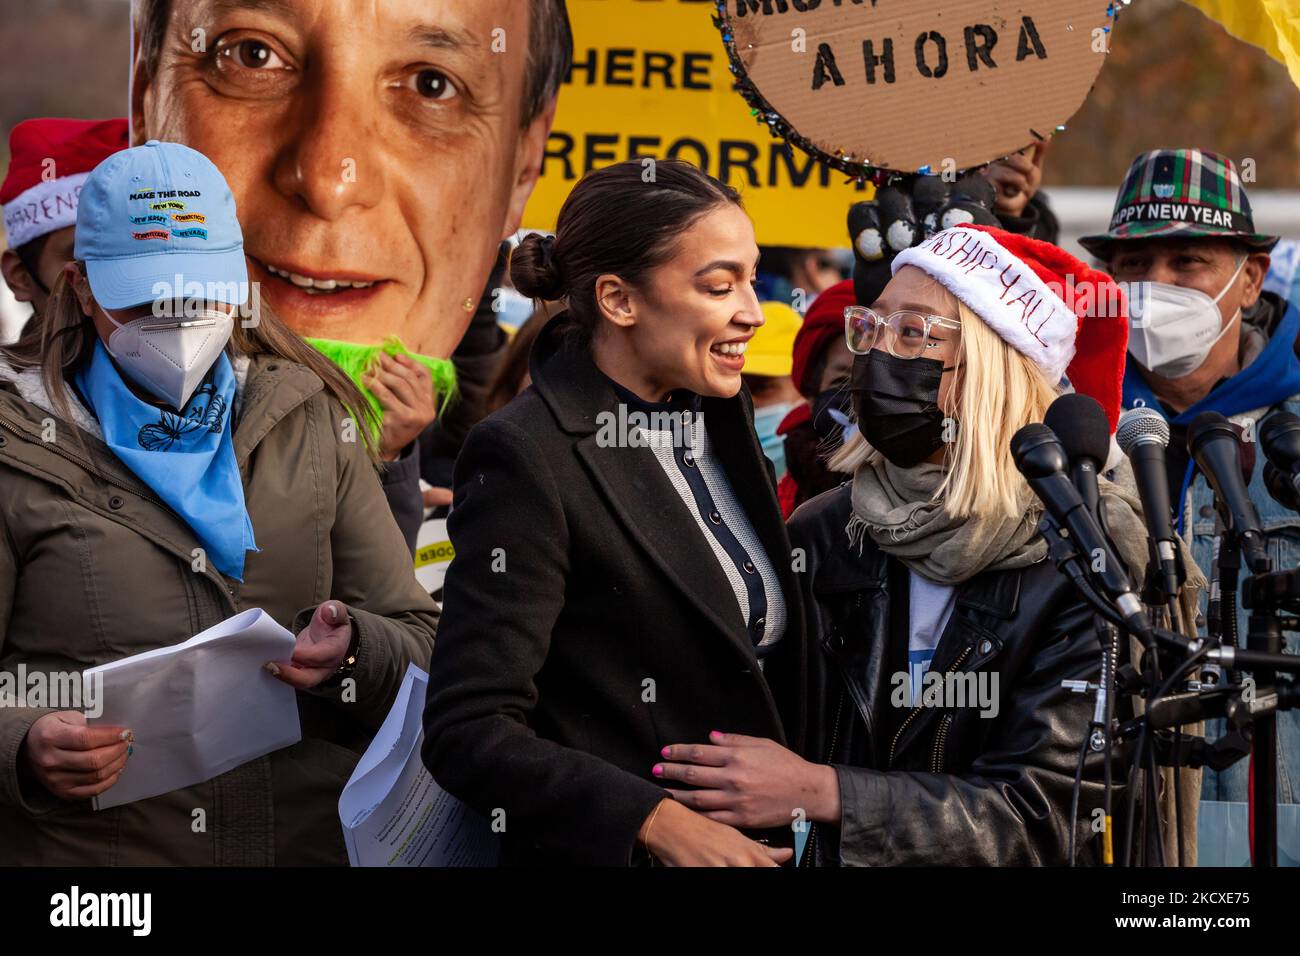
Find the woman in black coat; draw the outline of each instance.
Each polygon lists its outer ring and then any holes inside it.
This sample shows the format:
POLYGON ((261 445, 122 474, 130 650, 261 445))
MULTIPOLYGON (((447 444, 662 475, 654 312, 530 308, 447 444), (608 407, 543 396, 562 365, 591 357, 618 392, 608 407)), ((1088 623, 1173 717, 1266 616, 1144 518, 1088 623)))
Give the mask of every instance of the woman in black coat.
MULTIPOLYGON (((1089 737, 1093 699, 1070 691, 1062 682, 1097 682, 1102 648, 1090 609, 1050 559, 1036 527, 1043 511, 1013 462, 1009 440, 1023 425, 1043 420, 1067 368, 1074 389, 1099 399, 1114 429, 1126 330, 1123 315, 1087 314, 1088 303, 1109 302, 1105 278, 1053 246, 992 229, 962 227, 944 231, 897 258, 892 278, 871 308, 846 308, 848 346, 856 354, 850 388, 860 431, 832 461, 853 479, 801 506, 790 521, 809 616, 804 751, 813 764, 771 741, 725 736, 709 745, 670 746, 663 776, 694 785, 677 798, 720 822, 757 827, 800 815, 812 825, 803 861, 817 865, 994 865, 1065 864, 1074 846, 1078 860, 1102 859, 1106 818, 1102 755, 1089 752, 1078 788, 1077 826, 1070 825, 1078 755, 1089 737), (1068 271, 1081 291, 1076 315, 1041 276, 1068 271), (1027 336, 1018 299, 1037 302, 1033 334, 1027 336)), ((1109 535, 1128 569, 1146 565, 1146 536, 1137 498, 1123 486, 1102 480, 1099 491, 1109 535)))
POLYGON ((591 173, 577 184, 561 212, 555 239, 529 235, 513 255, 512 276, 519 291, 544 300, 567 299, 568 310, 547 324, 531 354, 532 387, 472 431, 457 463, 449 529, 456 556, 448 573, 426 704, 424 761, 440 785, 504 827, 503 861, 624 865, 652 858, 667 864, 773 865, 791 858, 789 826, 743 833, 675 803, 656 778, 657 762, 669 742, 702 741, 721 726, 798 745, 802 612, 771 470, 754 435, 751 400, 741 386, 745 344, 763 320, 753 288, 758 249, 736 192, 686 164, 659 160, 649 182, 639 161, 591 173), (769 687, 763 667, 790 653, 788 688, 769 687))

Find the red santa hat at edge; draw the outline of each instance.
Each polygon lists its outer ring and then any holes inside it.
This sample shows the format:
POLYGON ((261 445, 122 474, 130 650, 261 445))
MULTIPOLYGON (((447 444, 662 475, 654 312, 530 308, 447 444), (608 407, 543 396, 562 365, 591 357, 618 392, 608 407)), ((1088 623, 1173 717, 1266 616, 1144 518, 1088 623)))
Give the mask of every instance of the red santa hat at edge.
POLYGON ((3 209, 6 238, 9 248, 15 248, 51 232, 76 224, 78 198, 83 183, 91 171, 104 159, 128 145, 127 121, 123 118, 95 121, 55 118, 40 118, 22 121, 10 133, 10 165, 0 189, 0 205, 3 209))

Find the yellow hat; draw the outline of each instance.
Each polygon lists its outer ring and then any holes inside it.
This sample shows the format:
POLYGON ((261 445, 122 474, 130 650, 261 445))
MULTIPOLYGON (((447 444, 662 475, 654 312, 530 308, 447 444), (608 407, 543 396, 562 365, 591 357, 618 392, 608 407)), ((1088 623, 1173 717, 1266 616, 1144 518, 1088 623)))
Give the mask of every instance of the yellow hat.
POLYGON ((756 331, 749 343, 745 355, 744 374, 774 377, 790 376, 792 372, 794 339, 802 325, 802 319, 790 306, 780 302, 769 301, 760 304, 766 321, 756 331))

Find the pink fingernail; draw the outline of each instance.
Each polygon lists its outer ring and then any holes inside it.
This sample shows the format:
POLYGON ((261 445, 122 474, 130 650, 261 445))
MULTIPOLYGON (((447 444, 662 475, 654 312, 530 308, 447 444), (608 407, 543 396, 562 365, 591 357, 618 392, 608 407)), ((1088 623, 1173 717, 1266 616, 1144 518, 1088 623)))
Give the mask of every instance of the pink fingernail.
POLYGON ((663 767, 660 765, 656 765, 653 769, 653 774, 656 776, 663 776, 663 767))
POLYGON ((661 749, 661 756, 668 759, 670 749, 667 745, 661 749))
POLYGON ((722 732, 715 730, 710 732, 710 738, 715 738, 723 736, 722 732))

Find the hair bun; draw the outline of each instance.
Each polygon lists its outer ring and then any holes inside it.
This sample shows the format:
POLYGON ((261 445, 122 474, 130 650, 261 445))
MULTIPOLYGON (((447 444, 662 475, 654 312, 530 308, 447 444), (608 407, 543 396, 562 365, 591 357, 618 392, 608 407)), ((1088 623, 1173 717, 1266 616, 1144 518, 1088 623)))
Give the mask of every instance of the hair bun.
POLYGON ((510 260, 510 275, 516 290, 527 297, 547 301, 553 301, 563 298, 566 292, 562 273, 554 253, 554 237, 535 233, 531 233, 524 237, 512 253, 510 260))

